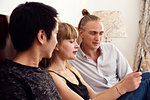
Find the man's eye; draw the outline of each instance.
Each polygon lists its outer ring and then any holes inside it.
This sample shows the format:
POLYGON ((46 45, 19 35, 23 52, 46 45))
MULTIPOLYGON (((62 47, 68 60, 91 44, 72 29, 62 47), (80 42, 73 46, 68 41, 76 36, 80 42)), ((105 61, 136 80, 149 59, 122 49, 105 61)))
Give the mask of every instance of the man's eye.
POLYGON ((98 34, 103 35, 104 32, 101 32, 98 34))
POLYGON ((98 32, 92 31, 90 31, 91 36, 92 35, 94 35, 98 32))

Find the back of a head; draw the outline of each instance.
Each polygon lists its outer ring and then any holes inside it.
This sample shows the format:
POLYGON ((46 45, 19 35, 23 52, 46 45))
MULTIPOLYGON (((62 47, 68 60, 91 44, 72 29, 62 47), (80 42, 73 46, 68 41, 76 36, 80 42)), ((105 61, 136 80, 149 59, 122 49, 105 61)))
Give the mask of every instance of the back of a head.
POLYGON ((0 14, 0 49, 4 49, 6 45, 6 41, 8 36, 8 23, 7 16, 5 15, 0 14))
POLYGON ((13 10, 12 15, 11 13, 10 19, 9 30, 14 47, 17 51, 24 51, 29 49, 32 45, 40 29, 42 29, 46 32, 48 40, 49 38, 50 40, 52 31, 55 27, 57 22, 55 18, 56 16, 57 18, 57 12, 53 7, 46 5, 42 3, 34 2, 26 2, 25 4, 21 4, 13 10))
POLYGON ((100 21, 100 18, 94 15, 89 15, 91 14, 87 11, 89 10, 83 9, 82 12, 83 17, 84 16, 80 21, 78 25, 78 29, 84 29, 84 25, 85 26, 87 22, 92 21, 100 21))

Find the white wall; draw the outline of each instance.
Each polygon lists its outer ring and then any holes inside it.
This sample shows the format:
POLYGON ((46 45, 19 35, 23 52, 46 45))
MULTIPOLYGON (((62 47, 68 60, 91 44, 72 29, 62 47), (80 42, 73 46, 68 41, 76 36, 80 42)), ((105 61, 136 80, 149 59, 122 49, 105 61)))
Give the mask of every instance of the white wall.
POLYGON ((58 10, 60 20, 64 22, 67 22, 75 26, 77 26, 79 21, 82 17, 81 10, 84 8, 88 9, 90 13, 93 13, 94 11, 103 10, 117 10, 122 12, 124 19, 125 26, 127 35, 129 37, 125 38, 114 38, 112 41, 121 51, 125 57, 126 57, 132 67, 133 64, 135 52, 136 44, 138 36, 138 30, 139 12, 139 1, 141 0, 0 0, 0 13, 10 15, 12 11, 17 5, 26 1, 37 1, 42 2, 46 4, 50 5, 57 9, 57 12, 58 10))

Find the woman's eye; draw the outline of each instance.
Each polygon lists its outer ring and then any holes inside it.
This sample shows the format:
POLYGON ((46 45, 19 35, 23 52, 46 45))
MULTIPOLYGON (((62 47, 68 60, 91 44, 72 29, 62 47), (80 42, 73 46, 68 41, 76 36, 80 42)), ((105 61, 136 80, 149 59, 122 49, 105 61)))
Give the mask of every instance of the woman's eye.
POLYGON ((70 40, 70 43, 73 43, 74 41, 75 40, 70 40))
POLYGON ((73 41, 70 41, 70 43, 73 43, 73 41))
POLYGON ((69 43, 74 43, 75 41, 75 39, 73 39, 69 41, 71 42, 69 43))

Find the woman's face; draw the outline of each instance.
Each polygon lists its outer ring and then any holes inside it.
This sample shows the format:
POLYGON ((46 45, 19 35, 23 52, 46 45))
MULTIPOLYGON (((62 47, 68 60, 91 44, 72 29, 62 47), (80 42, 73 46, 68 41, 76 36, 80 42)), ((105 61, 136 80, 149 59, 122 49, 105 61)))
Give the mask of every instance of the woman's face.
POLYGON ((76 40, 77 39, 64 39, 61 43, 61 44, 58 43, 56 47, 57 47, 58 51, 58 52, 60 56, 63 60, 72 60, 76 58, 77 52, 79 46, 76 40))

